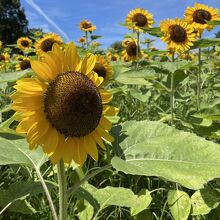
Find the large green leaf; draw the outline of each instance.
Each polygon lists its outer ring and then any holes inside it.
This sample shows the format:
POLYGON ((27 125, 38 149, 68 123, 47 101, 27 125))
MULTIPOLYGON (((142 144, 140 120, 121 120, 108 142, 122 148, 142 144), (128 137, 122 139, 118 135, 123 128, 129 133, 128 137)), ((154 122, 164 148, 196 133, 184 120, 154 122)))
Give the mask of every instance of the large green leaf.
POLYGON ((220 177, 220 146, 210 141, 208 141, 191 133, 181 131, 160 122, 138 121, 130 121, 114 127, 112 132, 115 139, 113 146, 117 156, 114 157, 111 162, 114 168, 119 171, 129 174, 137 175, 154 176, 162 177, 168 180, 179 183, 188 188, 193 189, 199 189, 203 188, 203 185, 214 178, 220 177))
POLYGON ((151 196, 149 191, 147 190, 143 190, 138 194, 140 195, 136 195, 129 189, 121 187, 113 187, 109 186, 102 189, 98 189, 93 186, 89 184, 86 184, 75 193, 77 197, 86 199, 94 208, 95 210, 96 216, 98 215, 100 211, 109 206, 114 205, 114 206, 129 207, 131 208, 132 215, 135 215, 142 211, 148 207, 151 201, 151 196))
POLYGON ((135 70, 131 70, 124 72, 120 73, 115 79, 117 81, 124 84, 133 85, 144 85, 151 86, 151 83, 147 80, 151 80, 156 78, 154 69, 149 68, 145 68, 143 69, 135 70))
MULTIPOLYGON (((3 208, 7 206, 8 209, 12 211, 27 214, 31 214, 36 211, 31 206, 31 205, 25 201, 26 198, 30 196, 37 195, 44 192, 41 183, 39 182, 27 181, 29 182, 24 181, 18 182, 17 182, 10 185, 8 189, 0 189, 0 207, 3 208)), ((52 183, 51 185, 50 183, 49 187, 53 187, 52 183)))
POLYGON ((191 203, 190 198, 186 192, 178 190, 170 190, 168 193, 168 197, 167 199, 170 211, 175 220, 187 220, 190 213, 191 205, 191 203))
MULTIPOLYGON (((29 148, 28 144, 25 139, 18 139, 12 140, 1 137, 0 138, 0 165, 15 164, 20 164, 25 165, 36 168, 39 168, 47 159, 41 148, 31 151, 29 148)), ((16 136, 10 136, 10 138, 19 138, 16 136)))

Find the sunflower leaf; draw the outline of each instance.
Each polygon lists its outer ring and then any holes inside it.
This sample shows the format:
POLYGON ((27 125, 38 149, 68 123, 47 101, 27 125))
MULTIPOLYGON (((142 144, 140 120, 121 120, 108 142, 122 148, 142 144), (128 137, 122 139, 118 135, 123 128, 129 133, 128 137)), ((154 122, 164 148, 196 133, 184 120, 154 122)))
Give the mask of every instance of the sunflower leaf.
POLYGON ((212 179, 220 177, 220 149, 219 145, 205 139, 197 136, 194 134, 181 131, 160 122, 138 121, 129 121, 117 126, 112 129, 112 134, 115 138, 113 145, 116 155, 111 162, 113 166, 117 171, 121 171, 127 174, 150 176, 156 176, 164 178, 171 181, 176 182, 188 188, 196 190, 203 188, 203 185, 212 179))
POLYGON ((32 167, 36 169, 40 167, 41 165, 47 161, 47 158, 43 152, 41 148, 39 148, 33 151, 29 150, 29 148, 28 144, 25 139, 22 138, 11 134, 1 134, 0 141, 0 165, 16 164, 25 165, 32 167), (9 138, 12 140, 6 139, 7 138, 9 138), (7 137, 5 138, 4 138, 2 137, 7 137))

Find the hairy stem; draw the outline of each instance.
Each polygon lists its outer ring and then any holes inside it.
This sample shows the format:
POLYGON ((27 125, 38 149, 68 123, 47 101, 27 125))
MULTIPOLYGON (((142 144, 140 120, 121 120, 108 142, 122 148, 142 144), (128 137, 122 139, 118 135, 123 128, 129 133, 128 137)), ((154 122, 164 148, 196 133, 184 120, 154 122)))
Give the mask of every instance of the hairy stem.
POLYGON ((65 172, 65 168, 63 160, 60 160, 60 161, 57 165, 58 180, 59 190, 59 220, 67 220, 67 186, 65 172))

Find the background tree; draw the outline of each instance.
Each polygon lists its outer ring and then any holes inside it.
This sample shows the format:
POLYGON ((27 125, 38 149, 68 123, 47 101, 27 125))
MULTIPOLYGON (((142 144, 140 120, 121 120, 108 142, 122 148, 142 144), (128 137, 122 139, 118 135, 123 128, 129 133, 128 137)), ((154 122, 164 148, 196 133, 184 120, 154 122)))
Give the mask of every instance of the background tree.
POLYGON ((220 38, 220 32, 219 30, 216 34, 215 32, 215 37, 218 38, 220 38))
POLYGON ((25 13, 23 8, 21 8, 20 1, 21 0, 0 0, 0 38, 4 43, 11 44, 15 43, 16 41, 19 37, 27 35, 28 31, 28 21, 26 18, 25 13))

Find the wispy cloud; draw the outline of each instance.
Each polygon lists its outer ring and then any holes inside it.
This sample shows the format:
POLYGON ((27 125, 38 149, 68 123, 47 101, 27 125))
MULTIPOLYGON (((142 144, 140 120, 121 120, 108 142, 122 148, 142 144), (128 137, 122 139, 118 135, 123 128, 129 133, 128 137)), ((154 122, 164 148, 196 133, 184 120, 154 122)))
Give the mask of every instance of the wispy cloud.
POLYGON ((52 26, 64 37, 66 41, 69 41, 69 38, 67 34, 52 20, 51 21, 51 17, 50 19, 41 8, 32 0, 26 0, 27 3, 41 15, 48 23, 52 26))

